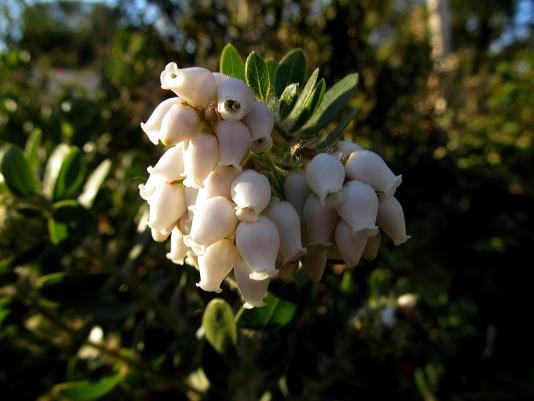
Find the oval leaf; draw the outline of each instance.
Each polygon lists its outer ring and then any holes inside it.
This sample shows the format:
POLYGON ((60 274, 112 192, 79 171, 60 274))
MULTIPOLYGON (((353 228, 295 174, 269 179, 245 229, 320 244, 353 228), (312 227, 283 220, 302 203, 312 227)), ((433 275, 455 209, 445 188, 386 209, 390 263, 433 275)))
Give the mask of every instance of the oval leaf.
POLYGON ((55 184, 61 168, 63 161, 71 149, 67 144, 59 144, 54 150, 48 160, 45 169, 43 184, 43 192, 47 197, 52 198, 54 191, 55 184))
POLYGON ((304 82, 305 74, 305 57, 302 49, 294 49, 287 53, 282 59, 276 71, 274 84, 276 97, 280 97, 287 86, 293 83, 297 83, 301 84, 304 82))
POLYGON ((121 377, 118 373, 111 376, 105 377, 93 382, 87 381, 75 381, 58 384, 53 387, 52 392, 55 395, 68 400, 77 401, 90 401, 99 399, 112 391, 121 381, 121 377))
POLYGON ((266 101, 270 86, 269 72, 266 63, 261 56, 254 52, 252 52, 247 58, 245 66, 245 71, 246 81, 259 99, 266 101))
POLYGON ((318 85, 316 85, 319 69, 316 69, 309 78, 298 99, 295 106, 284 124, 290 132, 294 132, 304 124, 310 117, 317 104, 318 98, 324 96, 324 80, 321 80, 318 85))
POLYGON ((337 83, 326 92, 319 106, 312 116, 297 135, 301 139, 310 138, 316 134, 329 123, 336 118, 352 95, 358 83, 358 74, 350 74, 337 83))
POLYGON ((270 97, 274 97, 275 95, 274 90, 275 74, 276 70, 278 67, 278 62, 275 60, 271 58, 265 60, 269 74, 270 84, 269 92, 268 96, 270 97))
POLYGON ((31 170, 36 177, 39 169, 39 157, 38 152, 40 147, 42 143, 42 131, 38 129, 35 129, 28 139, 26 143, 24 152, 26 160, 27 160, 31 170))
POLYGON ((298 97, 298 91, 299 85, 297 82, 286 87, 280 98, 279 109, 279 116, 281 120, 285 119, 294 107, 298 97))
POLYGON ((9 145, 3 154, 0 166, 0 170, 7 186, 12 193, 17 196, 29 196, 35 194, 37 191, 37 184, 30 167, 22 151, 17 145, 9 145))
POLYGON ((231 307, 223 299, 214 299, 209 302, 204 312, 202 320, 202 327, 205 332, 206 339, 218 353, 224 353, 237 343, 237 335, 236 326, 233 313, 231 307))
POLYGON ((245 67, 242 59, 238 51, 232 44, 228 43, 224 48, 221 54, 220 61, 220 72, 226 75, 243 80, 245 80, 245 67))
POLYGON ((111 161, 108 159, 106 159, 94 170, 89 177, 86 182, 83 190, 81 194, 78 198, 79 203, 85 207, 89 208, 92 206, 93 202, 110 170, 111 166, 111 161))
POLYGON ((53 199, 58 200, 70 198, 73 198, 82 185, 85 175, 85 165, 82 160, 82 152, 76 147, 71 147, 63 159, 55 183, 53 193, 53 199))

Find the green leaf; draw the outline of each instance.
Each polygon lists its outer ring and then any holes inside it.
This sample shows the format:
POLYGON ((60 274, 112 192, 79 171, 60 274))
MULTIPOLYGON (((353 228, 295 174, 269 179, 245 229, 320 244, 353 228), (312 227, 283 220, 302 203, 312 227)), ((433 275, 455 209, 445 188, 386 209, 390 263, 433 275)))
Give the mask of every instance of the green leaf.
POLYGON ((54 150, 48 160, 45 169, 44 177, 43 182, 43 192, 47 197, 52 198, 57 178, 60 172, 61 167, 65 158, 70 151, 70 147, 65 144, 59 144, 54 150))
POLYGON ((39 169, 39 157, 38 153, 39 149, 42 144, 42 131, 37 129, 33 131, 33 132, 28 139, 26 143, 25 149, 24 151, 26 160, 27 160, 31 170, 36 177, 39 169))
POLYGON ((247 83, 255 93, 260 100, 265 101, 269 92, 270 84, 269 72, 266 64, 262 57, 253 51, 247 58, 245 68, 245 74, 247 83))
POLYGON ((32 172, 30 166, 25 158, 22 150, 17 146, 13 145, 9 145, 3 153, 0 165, 0 170, 7 186, 12 193, 17 196, 27 196, 34 195, 37 191, 37 186, 36 181, 32 172))
POLYGON ((274 59, 270 58, 265 60, 267 67, 269 73, 270 85, 268 96, 270 97, 274 97, 275 95, 274 91, 275 73, 278 66, 278 62, 274 59))
POLYGON ((299 84, 295 83, 287 86, 282 94, 280 98, 279 109, 279 116, 281 120, 285 119, 294 107, 295 104, 298 98, 298 92, 299 84))
POLYGON ((52 214, 48 220, 48 229, 50 238, 52 243, 65 248, 69 248, 75 245, 84 238, 95 224, 95 220, 90 211, 85 208, 74 200, 66 200, 55 203, 53 209, 52 214))
POLYGON ((223 49, 220 59, 220 72, 229 76, 240 79, 244 81, 245 79, 245 66, 241 57, 239 53, 235 47, 229 42, 223 49))
POLYGON ((326 92, 319 106, 312 116, 307 122, 302 129, 297 132, 297 136, 301 139, 310 138, 316 134, 338 116, 341 111, 352 95, 358 83, 358 74, 354 73, 347 76, 337 83, 326 92))
POLYGON ((287 53, 282 59, 275 73, 275 79, 274 83, 276 96, 280 97, 287 86, 293 83, 303 84, 305 77, 305 57, 302 49, 294 49, 287 53))
POLYGON ((53 193, 53 199, 58 200, 70 198, 74 198, 83 183, 84 182, 86 166, 82 159, 82 152, 76 147, 71 147, 63 159, 55 183, 53 193))
POLYGON ((82 192, 78 198, 79 203, 84 206, 88 208, 92 207, 93 202, 110 170, 111 166, 111 160, 107 159, 102 162, 99 165, 91 174, 85 183, 84 188, 82 192))
POLYGON ((269 291, 264 300, 266 306, 245 310, 239 322, 239 324, 252 329, 278 329, 287 325, 293 320, 297 310, 297 295, 298 291, 295 284, 287 284, 279 282, 271 282, 269 291))
POLYGON ((114 375, 102 378, 96 381, 75 381, 58 384, 53 387, 52 392, 54 395, 68 400, 77 401, 87 401, 98 400, 112 391, 121 381, 121 377, 118 373, 114 375))
POLYGON ((284 124, 290 132, 294 132, 304 124, 310 117, 324 95, 325 87, 325 82, 322 78, 316 86, 316 82, 318 77, 319 69, 316 69, 309 78, 302 92, 299 97, 295 106, 284 124))
POLYGON ((343 131, 354 118, 361 109, 353 109, 345 116, 343 118, 340 122, 328 135, 318 146, 318 149, 323 149, 331 145, 336 141, 337 141, 343 132, 343 131))
POLYGON ((54 302, 66 304, 82 303, 94 300, 98 292, 110 276, 108 273, 80 273, 59 272, 41 276, 37 282, 37 287, 44 298, 54 302))
POLYGON ((202 320, 202 327, 205 332, 206 339, 213 347, 218 352, 222 354, 227 352, 229 349, 237 344, 237 332, 232 309, 228 303, 221 299, 214 299, 207 304, 202 320))

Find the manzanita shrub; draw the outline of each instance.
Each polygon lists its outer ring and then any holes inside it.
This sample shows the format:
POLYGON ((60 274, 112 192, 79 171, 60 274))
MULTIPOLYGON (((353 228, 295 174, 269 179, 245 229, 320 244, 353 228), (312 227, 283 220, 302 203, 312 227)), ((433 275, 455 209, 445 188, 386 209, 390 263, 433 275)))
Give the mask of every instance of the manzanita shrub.
POLYGON ((147 169, 150 175, 146 183, 139 186, 141 196, 150 205, 148 223, 154 240, 164 242, 170 235, 170 251, 166 256, 175 263, 195 266, 201 274, 197 286, 206 291, 221 292, 221 284, 232 271, 246 309, 265 306, 264 300, 270 281, 278 279, 290 284, 300 266, 315 283, 320 281, 329 260, 344 263, 353 269, 363 257, 372 261, 380 250, 380 228, 399 246, 410 238, 406 233, 403 209, 394 195, 402 180, 401 175, 395 175, 379 155, 352 142, 339 139, 356 111, 349 112, 335 128, 328 129, 348 101, 357 84, 358 76, 352 73, 326 91, 325 79, 318 80, 317 68, 305 83, 305 64, 302 50, 292 50, 278 63, 272 59, 268 63, 253 51, 244 63, 236 49, 229 43, 222 53, 219 73, 201 67, 179 68, 173 61, 161 72, 161 88, 172 91, 176 96, 163 101, 141 127, 152 143, 169 146, 156 165, 147 169))

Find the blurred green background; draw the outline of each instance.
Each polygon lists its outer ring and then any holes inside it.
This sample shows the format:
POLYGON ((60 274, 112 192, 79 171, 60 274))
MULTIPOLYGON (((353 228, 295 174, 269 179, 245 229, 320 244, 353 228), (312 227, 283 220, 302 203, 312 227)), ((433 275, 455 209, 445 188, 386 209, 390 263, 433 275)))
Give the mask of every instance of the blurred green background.
MULTIPOLYGON (((512 400, 534 398, 533 337, 529 310, 534 250, 534 61, 533 44, 534 2, 530 0, 300 0, 191 0, 35 1, 5 0, 0 3, 0 144, 3 154, 11 143, 8 158, 29 168, 32 190, 8 188, 0 178, 0 400, 354 400, 512 400), (305 49, 308 74, 317 66, 330 86, 350 72, 358 72, 361 80, 351 105, 360 109, 345 136, 380 153, 404 181, 397 194, 404 207, 411 241, 398 248, 386 240, 378 259, 348 271, 338 266, 330 267, 317 288, 300 276, 296 284, 271 286, 277 305, 266 314, 245 312, 237 321, 237 346, 223 352, 205 341, 201 324, 204 307, 215 295, 196 291, 197 272, 191 267, 178 267, 165 259, 165 244, 155 243, 141 224, 145 207, 136 190, 163 149, 152 146, 138 126, 167 94, 159 86, 159 73, 167 62, 176 61, 180 66, 201 65, 217 71, 220 51, 230 41, 245 55, 252 51, 278 59, 294 46, 305 49), (403 293, 417 296, 415 307, 397 302, 403 293)), ((238 295, 227 286, 221 295, 237 314, 241 304, 238 295)))

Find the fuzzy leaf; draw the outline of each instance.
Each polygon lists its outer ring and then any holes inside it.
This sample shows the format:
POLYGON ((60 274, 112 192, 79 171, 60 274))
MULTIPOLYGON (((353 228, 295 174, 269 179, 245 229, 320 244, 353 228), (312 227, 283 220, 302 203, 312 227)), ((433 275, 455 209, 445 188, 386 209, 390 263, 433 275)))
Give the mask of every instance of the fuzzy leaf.
POLYGON ((235 47, 229 42, 223 49, 220 59, 220 72, 226 75, 245 81, 245 66, 241 57, 239 53, 235 47))

